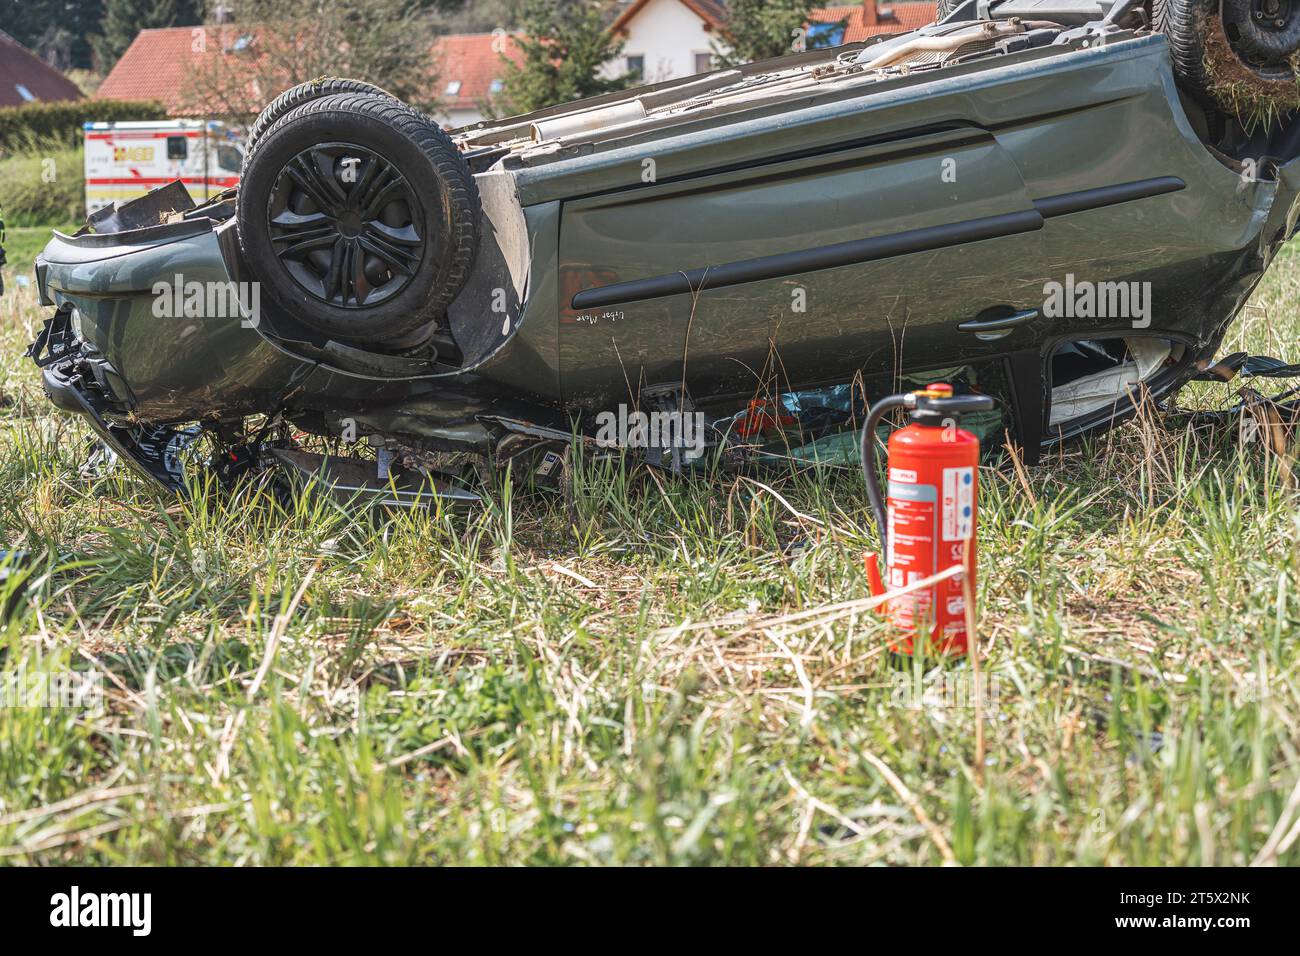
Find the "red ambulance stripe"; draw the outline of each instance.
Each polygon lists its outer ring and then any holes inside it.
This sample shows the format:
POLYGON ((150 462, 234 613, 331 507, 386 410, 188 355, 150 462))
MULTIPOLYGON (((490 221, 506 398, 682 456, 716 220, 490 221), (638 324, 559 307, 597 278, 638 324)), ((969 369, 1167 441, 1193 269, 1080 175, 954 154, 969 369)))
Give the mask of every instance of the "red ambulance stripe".
MULTIPOLYGON (((174 181, 179 177, 123 177, 121 178, 90 178, 85 181, 89 185, 163 185, 174 181)), ((209 177, 207 183, 215 185, 236 185, 239 177, 209 177)), ((185 184, 204 184, 206 180, 202 177, 180 177, 180 181, 185 184)))
POLYGON ((174 136, 183 136, 189 138, 201 138, 203 134, 199 131, 181 131, 173 132, 151 131, 113 131, 111 132, 88 132, 85 138, 98 140, 119 139, 163 139, 174 136))

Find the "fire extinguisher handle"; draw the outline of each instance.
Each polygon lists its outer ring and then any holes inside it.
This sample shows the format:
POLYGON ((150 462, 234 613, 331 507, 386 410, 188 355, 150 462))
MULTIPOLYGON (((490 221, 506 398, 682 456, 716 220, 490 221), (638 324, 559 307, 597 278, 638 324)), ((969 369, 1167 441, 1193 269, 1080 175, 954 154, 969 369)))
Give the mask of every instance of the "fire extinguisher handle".
POLYGON ((953 414, 957 415, 990 410, 994 408, 994 401, 992 397, 985 395, 967 394, 965 395, 928 399, 927 407, 941 414, 953 414))
POLYGON ((885 397, 869 408, 862 432, 860 450, 862 466, 870 505, 872 510, 882 551, 887 553, 887 524, 884 498, 881 492, 878 475, 878 462, 879 450, 875 441, 875 431, 884 415, 891 409, 915 405, 915 397, 909 393, 885 397))

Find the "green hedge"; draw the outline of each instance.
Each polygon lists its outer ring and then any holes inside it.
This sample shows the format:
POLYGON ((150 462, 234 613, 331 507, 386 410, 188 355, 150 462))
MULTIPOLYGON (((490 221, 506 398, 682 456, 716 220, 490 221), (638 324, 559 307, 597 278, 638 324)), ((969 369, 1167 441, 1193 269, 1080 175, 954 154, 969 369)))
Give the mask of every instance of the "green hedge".
POLYGON ((41 226, 78 222, 84 219, 84 184, 83 151, 81 147, 56 146, 42 151, 18 153, 0 157, 0 207, 8 227, 41 226))
POLYGON ((44 147, 56 142, 68 147, 78 147, 82 141, 84 122, 166 119, 167 115, 162 105, 156 102, 88 99, 53 103, 35 102, 16 107, 0 108, 0 155, 30 150, 34 143, 44 147))

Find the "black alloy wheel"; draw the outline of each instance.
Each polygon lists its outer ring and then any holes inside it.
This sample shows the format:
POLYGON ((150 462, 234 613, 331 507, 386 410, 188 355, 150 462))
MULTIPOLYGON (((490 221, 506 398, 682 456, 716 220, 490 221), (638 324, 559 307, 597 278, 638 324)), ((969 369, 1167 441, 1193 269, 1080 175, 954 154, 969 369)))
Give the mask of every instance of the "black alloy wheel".
POLYGON ((425 253, 427 237, 420 235, 420 225, 425 219, 416 191, 392 163, 370 150, 354 144, 336 142, 313 146, 297 154, 281 169, 270 196, 267 213, 268 230, 277 258, 302 289, 318 300, 338 307, 357 308, 378 303, 401 291, 419 268, 425 253))

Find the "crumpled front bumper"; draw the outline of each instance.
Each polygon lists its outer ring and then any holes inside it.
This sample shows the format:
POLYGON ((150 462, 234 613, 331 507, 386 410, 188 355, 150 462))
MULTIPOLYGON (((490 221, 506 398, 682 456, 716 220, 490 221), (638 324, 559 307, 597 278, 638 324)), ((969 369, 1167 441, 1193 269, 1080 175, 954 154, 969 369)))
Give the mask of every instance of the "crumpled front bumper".
POLYGON ((146 426, 113 419, 122 416, 123 409, 109 382, 114 373, 108 364, 88 354, 72 332, 70 311, 61 311, 46 321, 45 327, 27 353, 41 369, 43 390, 51 402, 58 408, 81 415, 104 443, 136 472, 164 490, 174 492, 181 488, 183 480, 178 454, 185 431, 168 426, 146 426))

